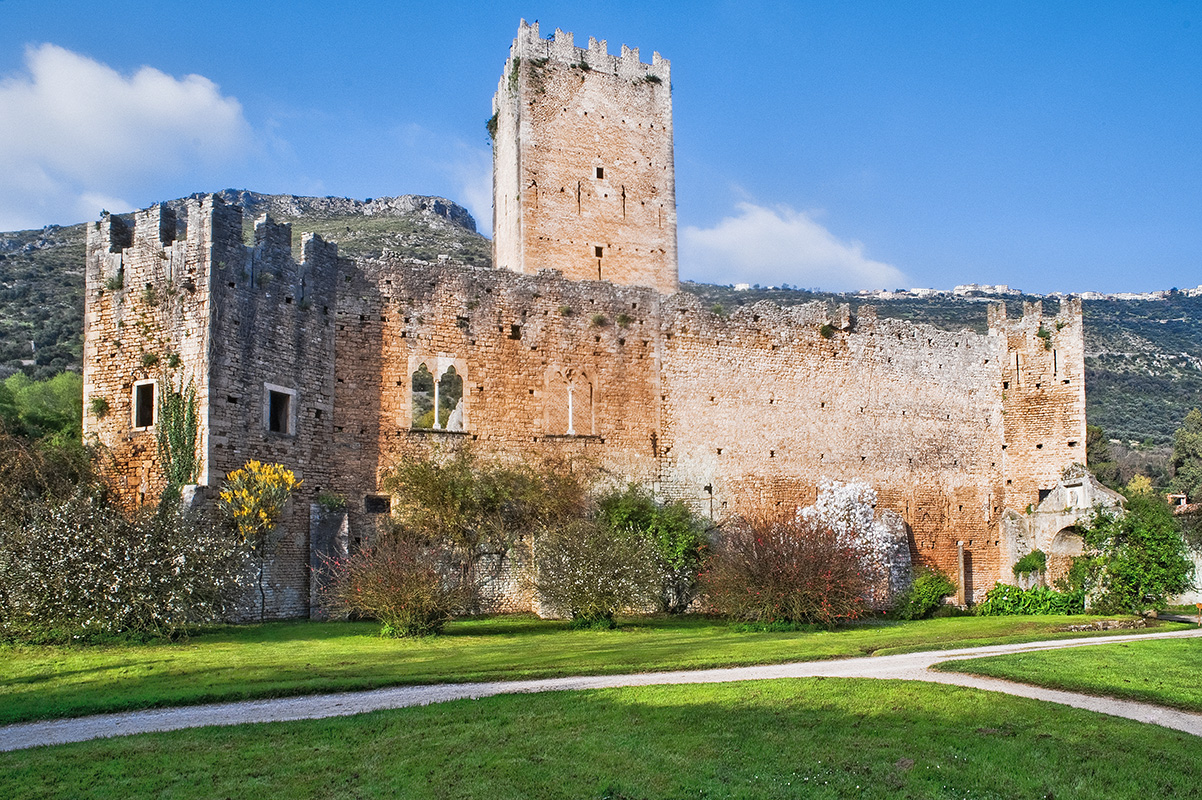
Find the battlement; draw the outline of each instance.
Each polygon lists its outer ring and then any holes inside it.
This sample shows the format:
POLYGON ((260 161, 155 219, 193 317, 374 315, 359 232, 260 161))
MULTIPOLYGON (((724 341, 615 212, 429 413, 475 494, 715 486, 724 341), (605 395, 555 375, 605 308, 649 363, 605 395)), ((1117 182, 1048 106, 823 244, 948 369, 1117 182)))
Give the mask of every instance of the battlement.
POLYGON ((636 79, 652 76, 654 82, 670 83, 670 62, 655 51, 649 64, 641 61, 639 48, 630 48, 623 44, 619 55, 609 55, 607 41, 589 37, 588 47, 579 47, 575 45, 573 33, 556 29, 553 37, 544 39, 540 35, 538 21, 528 24, 523 18, 520 23, 518 33, 511 47, 508 64, 519 58, 551 61, 569 66, 586 64, 589 69, 625 78, 636 79))

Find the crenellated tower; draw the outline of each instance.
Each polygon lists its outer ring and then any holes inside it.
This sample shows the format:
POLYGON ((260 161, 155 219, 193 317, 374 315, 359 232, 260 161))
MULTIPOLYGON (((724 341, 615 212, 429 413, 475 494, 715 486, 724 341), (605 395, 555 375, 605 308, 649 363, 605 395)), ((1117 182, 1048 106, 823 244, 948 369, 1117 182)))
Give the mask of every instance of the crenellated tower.
POLYGON ((641 62, 638 49, 622 48, 620 56, 608 55, 606 42, 590 38, 587 49, 574 46, 573 33, 557 30, 551 39, 540 38, 538 23, 521 22, 494 97, 490 130, 494 139, 494 265, 527 274, 553 268, 572 280, 605 280, 616 284, 651 287, 669 295, 677 290, 677 245, 670 63, 655 52, 650 64, 641 62))
POLYGON ((85 273, 84 388, 84 435, 107 450, 106 470, 121 500, 131 506, 157 502, 165 483, 165 466, 158 442, 166 393, 195 391, 197 418, 194 483, 214 491, 228 473, 253 460, 282 463, 305 482, 281 527, 285 535, 267 572, 272 616, 298 616, 308 611, 308 501, 318 488, 329 485, 332 465, 324 455, 333 434, 335 332, 333 326, 338 260, 336 246, 308 233, 301 237, 294 256, 291 227, 261 217, 253 225, 253 244, 245 244, 242 211, 211 195, 186 201, 180 214, 161 204, 134 213, 132 225, 112 214, 88 226, 85 273))

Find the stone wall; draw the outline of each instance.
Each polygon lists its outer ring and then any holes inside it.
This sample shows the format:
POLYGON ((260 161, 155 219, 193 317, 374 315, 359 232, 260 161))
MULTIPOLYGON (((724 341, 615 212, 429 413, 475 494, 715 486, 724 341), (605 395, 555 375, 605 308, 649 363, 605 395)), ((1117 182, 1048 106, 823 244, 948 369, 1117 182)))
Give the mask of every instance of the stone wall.
MULTIPOLYGON (((203 481, 213 485, 250 458, 283 463, 305 480, 269 575, 273 615, 297 615, 309 609, 310 501, 322 489, 346 496, 350 547, 372 535, 390 507, 379 489, 382 474, 400 462, 470 445, 480 453, 511 459, 585 461, 614 485, 630 479, 653 487, 664 499, 681 499, 715 520, 752 508, 791 509, 812 503, 821 480, 863 480, 879 493, 881 509, 897 513, 908 529, 913 559, 958 575, 960 545, 966 553, 966 595, 977 599, 998 579, 1006 579, 1016 548, 1003 546, 1000 519, 1006 507, 1024 509, 1055 488, 1065 467, 1083 451, 1068 438, 1083 421, 1079 311, 1070 304, 1053 320, 1032 306, 1021 319, 1007 320, 995 309, 986 335, 876 318, 874 310, 811 304, 786 310, 765 303, 724 316, 704 309, 692 294, 663 295, 651 288, 566 279, 552 270, 532 275, 446 263, 341 260, 320 239, 301 237, 302 260, 292 258, 289 228, 260 220, 254 246, 243 245, 239 212, 204 198, 189 209, 187 226, 164 222, 160 210, 141 211, 131 233, 111 218, 93 227, 89 258, 86 392, 110 398, 110 414, 87 425, 113 452, 122 489, 133 502, 154 498, 159 485, 153 430, 130 430, 132 384, 159 374, 141 363, 144 352, 179 353, 178 371, 201 386, 203 481), (464 387, 453 425, 415 428, 413 375, 424 365, 436 380, 454 370, 464 387), (287 393, 290 416, 284 430, 271 431, 269 395, 287 393), (103 284, 118 266, 125 270, 126 289, 110 290, 103 284), (1018 353, 1020 387, 1012 371, 1018 353)), ((499 607, 528 607, 514 570, 517 556, 494 565, 499 607)))
POLYGON ((608 55, 606 42, 590 39, 587 49, 574 46, 573 34, 557 30, 553 39, 541 39, 537 22, 528 26, 523 21, 505 66, 493 102, 496 124, 494 171, 494 265, 526 273, 554 267, 572 280, 594 279, 656 288, 664 294, 677 290, 676 218, 670 64, 655 52, 651 64, 641 63, 638 49, 622 48, 620 57, 608 55))
POLYGON ((153 383, 156 397, 167 384, 196 386, 199 411, 199 484, 217 487, 227 474, 251 460, 283 463, 304 481, 295 503, 290 504, 267 576, 271 615, 290 617, 309 613, 307 501, 328 481, 332 464, 322 451, 332 437, 334 340, 330 330, 337 259, 335 247, 307 234, 300 242, 301 260, 293 259, 290 226, 258 220, 254 245, 243 245, 241 211, 211 196, 188 201, 183 219, 160 206, 135 213, 132 231, 112 215, 89 227, 86 276, 84 378, 86 404, 100 397, 109 405, 107 415, 87 414, 84 434, 102 444, 112 456, 110 471, 125 500, 132 505, 156 502, 163 483, 156 438, 157 417, 148 425, 135 425, 133 402, 139 384, 153 383), (277 417, 270 419, 274 391, 277 417))

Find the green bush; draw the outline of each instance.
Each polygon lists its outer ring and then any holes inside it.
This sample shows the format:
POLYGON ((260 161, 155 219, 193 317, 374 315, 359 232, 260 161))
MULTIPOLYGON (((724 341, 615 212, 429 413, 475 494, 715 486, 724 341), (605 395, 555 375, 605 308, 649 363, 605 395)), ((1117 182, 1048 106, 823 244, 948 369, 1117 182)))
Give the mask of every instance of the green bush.
POLYGON ((985 598, 975 609, 977 614, 985 616, 1079 614, 1084 612, 1084 595, 1080 592, 1060 592, 1039 585, 1025 590, 1020 587, 999 583, 988 591, 985 598))
POLYGON ((705 524, 681 502, 659 505, 647 490, 632 483, 624 491, 610 493, 600 499, 598 517, 600 521, 613 537, 636 536, 648 541, 655 554, 660 575, 660 609, 670 613, 683 613, 696 597, 697 577, 705 546, 705 524))
POLYGON ((926 619, 942 606, 944 598, 956 592, 957 587, 946 574, 935 568, 927 566, 920 569, 910 586, 898 599, 891 613, 894 618, 905 620, 926 619))
POLYGON ((1047 560, 1046 554, 1041 550, 1035 549, 1025 555, 1016 562, 1012 568, 1013 575, 1021 575, 1035 573, 1042 573, 1046 570, 1047 560))
POLYGON ((535 569, 533 584, 542 602, 552 610, 569 618, 574 627, 613 627, 615 614, 623 610, 643 610, 657 602, 661 585, 661 576, 656 553, 648 540, 638 536, 613 536, 609 529, 592 519, 582 518, 544 532, 536 538, 534 551, 535 569))
POLYGON ((1130 494, 1124 515, 1098 510, 1082 532, 1087 553, 1076 558, 1059 587, 1089 597, 1089 607, 1102 613, 1140 613, 1146 609, 1165 609, 1169 597, 1187 592, 1193 585, 1193 563, 1187 557, 1186 546, 1180 524, 1165 501, 1155 494, 1130 494))

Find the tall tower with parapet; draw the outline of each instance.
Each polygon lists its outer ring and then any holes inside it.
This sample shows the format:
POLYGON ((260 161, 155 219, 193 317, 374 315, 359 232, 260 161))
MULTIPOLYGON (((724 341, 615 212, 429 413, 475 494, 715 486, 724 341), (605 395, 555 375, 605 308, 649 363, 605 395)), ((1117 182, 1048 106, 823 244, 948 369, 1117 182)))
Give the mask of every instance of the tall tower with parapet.
POLYGON ((494 265, 527 274, 553 268, 572 280, 604 280, 619 284, 652 287, 666 294, 676 292, 678 275, 670 63, 655 52, 650 64, 641 62, 638 49, 622 48, 620 56, 608 55, 606 42, 590 38, 587 49, 574 46, 573 33, 556 30, 553 39, 541 39, 537 22, 529 24, 522 20, 495 94, 489 128, 494 143, 494 265))

